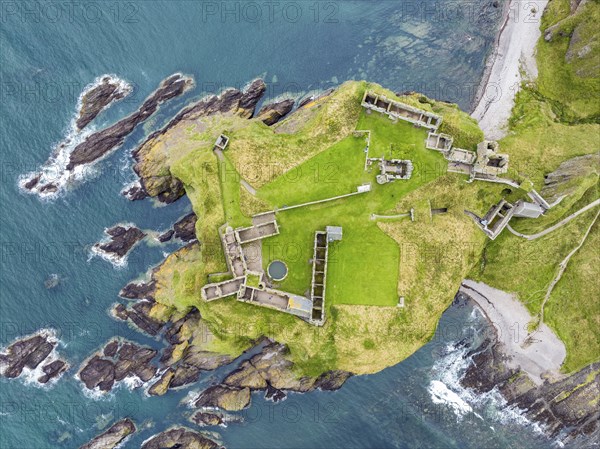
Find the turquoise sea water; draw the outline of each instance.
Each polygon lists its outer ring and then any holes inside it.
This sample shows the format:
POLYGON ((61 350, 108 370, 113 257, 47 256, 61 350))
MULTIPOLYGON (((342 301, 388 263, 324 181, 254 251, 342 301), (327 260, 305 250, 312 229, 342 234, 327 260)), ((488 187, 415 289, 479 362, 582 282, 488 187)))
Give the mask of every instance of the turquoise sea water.
MULTIPOLYGON (((499 18, 496 10, 484 15, 484 2, 321 1, 281 2, 110 1, 40 2, 1 1, 0 25, 1 122, 0 126, 1 200, 0 346, 43 327, 55 329, 61 341, 58 351, 72 367, 55 385, 41 388, 24 380, 0 380, 0 449, 79 447, 113 421, 129 415, 142 429, 124 445, 133 448, 155 433, 175 424, 187 424, 189 409, 179 403, 190 393, 218 381, 231 366, 202 376, 198 384, 159 398, 148 398, 142 391, 121 386, 100 399, 86 394, 74 376, 82 361, 115 335, 161 349, 163 345, 110 318, 108 312, 123 284, 142 275, 177 246, 138 246, 131 252, 126 266, 118 270, 104 260, 90 257, 90 246, 101 238, 104 228, 119 222, 132 222, 143 229, 164 230, 191 208, 186 198, 168 207, 155 207, 151 201, 129 202, 118 193, 132 179, 129 153, 144 136, 161 125, 188 101, 231 85, 239 88, 258 75, 269 83, 267 96, 273 98, 287 92, 299 95, 326 88, 348 79, 368 78, 395 90, 420 90, 434 97, 455 101, 467 108, 481 76, 499 18), (193 91, 167 105, 129 137, 123 147, 98 164, 86 180, 52 203, 19 192, 17 177, 41 165, 69 129, 81 89, 101 74, 113 73, 136 86, 133 96, 101 114, 93 124, 98 129, 133 111, 164 77, 178 71, 195 76, 197 86, 193 91), (58 287, 47 291, 43 282, 54 272, 62 279, 58 287)), ((339 392, 293 395, 277 406, 254 394, 252 406, 242 413, 245 422, 218 429, 216 437, 229 448, 470 447, 548 447, 552 445, 517 413, 498 412, 497 397, 473 397, 458 387, 457 379, 463 368, 464 344, 480 337, 486 325, 470 307, 454 307, 446 311, 435 339, 406 361, 375 375, 351 378, 339 392)))

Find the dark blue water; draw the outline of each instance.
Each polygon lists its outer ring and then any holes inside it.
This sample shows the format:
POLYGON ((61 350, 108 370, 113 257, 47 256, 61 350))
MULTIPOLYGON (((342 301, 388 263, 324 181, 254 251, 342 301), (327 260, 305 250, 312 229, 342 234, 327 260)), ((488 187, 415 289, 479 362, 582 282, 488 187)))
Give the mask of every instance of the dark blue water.
MULTIPOLYGON (((269 83, 268 97, 274 98, 287 91, 299 95, 350 79, 366 78, 396 90, 418 90, 468 107, 496 29, 498 16, 481 22, 481 5, 466 1, 442 2, 359 1, 335 2, 206 2, 188 1, 2 2, 0 22, 1 128, 0 236, 1 240, 0 345, 44 327, 55 329, 60 339, 59 353, 69 361, 72 369, 55 384, 44 389, 24 380, 0 380, 0 449, 78 447, 111 422, 128 415, 143 429, 125 444, 134 448, 153 434, 175 424, 187 424, 188 409, 179 403, 190 393, 218 380, 229 367, 203 376, 196 386, 158 398, 147 398, 142 391, 120 386, 101 399, 87 396, 73 375, 83 360, 115 334, 160 349, 163 344, 142 335, 107 315, 121 287, 159 262, 175 246, 134 248, 126 266, 118 270, 104 260, 90 257, 89 247, 101 237, 104 228, 119 222, 132 222, 144 229, 163 230, 191 208, 186 198, 168 207, 157 207, 150 201, 129 203, 118 192, 133 179, 128 152, 149 132, 157 128, 190 99, 229 86, 239 87, 258 75, 269 83), (158 114, 132 134, 123 147, 96 166, 94 175, 52 203, 19 192, 17 177, 40 166, 68 131, 80 90, 102 74, 113 73, 135 85, 134 95, 100 115, 93 125, 98 129, 134 110, 165 76, 178 71, 195 76, 197 89, 161 108, 158 114), (61 276, 58 288, 47 290, 43 283, 52 272, 61 276)), ((218 431, 218 437, 227 447, 549 447, 549 443, 516 413, 498 413, 497 397, 474 397, 459 388, 456 380, 464 366, 461 353, 452 346, 466 335, 480 335, 483 323, 469 307, 450 309, 443 317, 437 338, 405 362, 375 375, 352 378, 340 392, 291 395, 283 404, 273 405, 254 394, 252 407, 244 412, 244 422, 218 431)))

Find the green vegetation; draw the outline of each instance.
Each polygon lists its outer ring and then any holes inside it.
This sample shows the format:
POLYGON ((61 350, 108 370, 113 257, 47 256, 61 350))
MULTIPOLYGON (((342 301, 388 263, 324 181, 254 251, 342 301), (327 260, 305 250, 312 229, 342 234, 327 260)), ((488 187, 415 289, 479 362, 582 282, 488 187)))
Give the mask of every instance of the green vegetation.
MULTIPOLYGON (((510 155, 511 175, 540 190, 544 184, 544 175, 557 169, 561 163, 574 157, 598 152, 600 136, 600 105, 597 100, 600 90, 600 79, 598 61, 597 23, 600 16, 599 1, 589 2, 579 13, 571 14, 569 0, 552 0, 543 17, 542 29, 555 25, 550 43, 541 38, 537 46, 539 75, 537 82, 528 84, 518 93, 510 124, 510 134, 500 142, 503 151, 510 155), (583 56, 567 57, 568 47, 582 48, 589 44, 591 51, 583 56)), ((540 309, 545 295, 562 261, 581 241, 597 212, 594 208, 559 229, 536 240, 528 241, 505 232, 486 246, 482 263, 471 272, 470 276, 497 288, 517 293, 534 317, 535 326, 540 322, 540 309)), ((561 280, 557 283, 545 307, 544 320, 566 344, 567 358, 563 366, 564 372, 573 372, 597 360, 600 353, 600 337, 597 271, 598 227, 596 223, 584 244, 570 261, 561 280)), ((546 229, 599 197, 598 177, 599 167, 591 165, 581 167, 553 193, 569 193, 559 205, 537 220, 514 220, 511 225, 521 233, 533 234, 546 229)))
MULTIPOLYGON (((477 258, 477 248, 457 264, 455 259, 464 248, 457 245, 452 256, 435 268, 436 280, 431 282, 432 261, 411 257, 411 245, 422 240, 424 231, 436 236, 438 253, 459 234, 481 246, 484 238, 462 210, 465 201, 477 190, 474 185, 465 183, 462 176, 446 174, 447 163, 440 153, 425 149, 426 131, 401 121, 396 124, 383 115, 364 113, 359 103, 366 88, 382 88, 362 82, 349 82, 327 97, 310 104, 273 127, 233 117, 211 118, 172 146, 171 172, 183 182, 198 218, 197 231, 201 245, 188 247, 171 255, 155 274, 160 316, 194 306, 199 309, 211 337, 201 344, 207 349, 237 355, 265 335, 288 345, 299 373, 316 375, 327 369, 344 369, 359 373, 376 372, 409 356, 433 335, 439 316, 452 299, 446 292, 455 290, 477 258), (208 282, 223 279, 223 275, 209 275, 227 270, 217 231, 226 223, 235 227, 248 225, 252 214, 292 205, 352 194, 341 199, 277 211, 280 234, 262 241, 262 262, 265 269, 272 260, 279 259, 288 265, 288 276, 276 287, 305 296, 310 287, 314 233, 330 225, 343 226, 343 241, 331 244, 327 280, 326 325, 318 329, 290 315, 238 302, 233 298, 206 303, 200 300, 199 289, 208 282), (414 167, 411 179, 382 185, 376 183, 378 168, 374 163, 365 170, 367 135, 354 130, 370 130, 369 156, 412 160, 414 167), (423 206, 423 215, 417 223, 406 219, 376 221, 371 214, 398 215, 423 206), (230 146, 221 156, 212 152, 212 142, 222 132, 230 137, 230 146), (453 213, 431 219, 430 196, 435 190, 435 206, 454 205, 453 213), (371 183, 371 192, 356 193, 358 185, 371 183), (397 307, 399 296, 405 296, 405 308, 397 307), (443 231, 448 225, 457 232, 448 234, 443 231)), ((402 99, 427 110, 448 111, 449 125, 464 137, 465 147, 473 147, 482 134, 472 119, 453 106, 413 96, 402 99)), ((473 207, 483 208, 488 195, 475 197, 473 207)), ((497 196, 502 188, 492 184, 483 188, 497 196)), ((255 285, 259 279, 248 279, 249 284, 255 285)))
MULTIPOLYGON (((446 173, 447 163, 440 153, 425 149, 426 131, 376 113, 366 114, 359 105, 365 89, 375 89, 394 99, 394 93, 365 82, 347 82, 331 94, 310 103, 271 128, 261 122, 233 117, 209 117, 196 126, 169 131, 173 137, 158 143, 150 161, 167 166, 173 175, 181 180, 199 218, 196 231, 201 244, 186 247, 169 256, 154 275, 157 282, 155 317, 180 316, 191 307, 199 308, 206 328, 201 346, 209 350, 238 355, 264 335, 287 345, 299 375, 317 375, 328 369, 344 369, 358 374, 376 372, 411 355, 432 337, 438 321, 464 278, 469 277, 517 294, 533 315, 531 329, 539 324, 541 303, 562 259, 578 245, 597 211, 591 210, 544 237, 529 242, 506 231, 490 242, 464 212, 465 208, 481 215, 502 197, 512 202, 525 196, 525 189, 542 189, 545 175, 568 159, 598 151, 598 105, 591 101, 598 95, 598 76, 586 55, 597 56, 597 45, 580 57, 597 21, 597 0, 577 15, 568 17, 568 0, 552 0, 543 25, 559 24, 550 42, 541 41, 538 49, 540 77, 538 83, 529 83, 518 93, 508 136, 499 143, 511 160, 510 177, 521 182, 521 190, 485 182, 467 183, 465 176, 446 173), (325 326, 317 328, 291 315, 227 299, 207 303, 200 300, 200 288, 207 283, 224 279, 227 268, 218 232, 225 223, 234 227, 249 225, 253 214, 276 209, 280 234, 262 241, 262 267, 277 259, 286 262, 289 272, 277 288, 301 295, 309 294, 314 233, 330 225, 343 226, 343 240, 330 245, 325 326), (369 157, 409 159, 415 164, 412 179, 383 185, 376 184, 377 166, 365 167, 366 133, 355 131, 370 131, 369 157), (231 137, 228 149, 220 156, 212 152, 212 143, 221 132, 231 137), (413 209, 415 218, 374 219, 373 215, 403 215, 413 209), (346 197, 295 208, 283 208, 342 195, 346 197), (370 192, 349 195, 365 182, 373 186, 370 192), (447 214, 431 215, 431 208, 447 208, 447 214), (578 29, 581 40, 573 44, 572 34, 578 29), (577 55, 566 58, 573 45, 577 55), (397 307, 401 296, 405 307, 397 307)), ((574 371, 598 359, 600 340, 596 250, 600 236, 597 223, 584 244, 572 259, 545 306, 544 319, 568 346, 564 371, 574 371)), ((539 220, 513 220, 514 229, 527 234, 540 232, 598 197, 598 169, 580 171, 553 193, 570 195, 539 220)), ((454 136, 454 146, 473 150, 484 137, 476 122, 455 106, 412 94, 399 100, 445 117, 440 131, 454 136)), ((249 275, 248 284, 258 285, 258 279, 249 275)))

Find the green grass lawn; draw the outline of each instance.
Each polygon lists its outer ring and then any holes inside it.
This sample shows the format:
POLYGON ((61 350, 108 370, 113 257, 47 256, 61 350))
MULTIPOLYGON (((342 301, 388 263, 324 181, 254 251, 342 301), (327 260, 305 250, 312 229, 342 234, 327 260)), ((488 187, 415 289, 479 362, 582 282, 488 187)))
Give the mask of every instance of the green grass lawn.
POLYGON ((310 159, 306 162, 285 173, 272 182, 260 189, 258 197, 278 207, 293 205, 332 197, 349 193, 355 192, 358 185, 372 180, 372 176, 364 171, 365 152, 364 154, 365 142, 363 137, 358 138, 350 136, 310 159))
POLYGON ((365 207, 367 194, 307 207, 280 212, 277 216, 280 232, 279 236, 263 240, 263 263, 265 267, 273 260, 283 260, 288 266, 289 271, 286 279, 278 285, 281 289, 299 294, 307 294, 311 284, 312 266, 309 261, 313 255, 313 244, 315 231, 324 230, 327 225, 343 226, 343 239, 330 248, 328 269, 326 301, 327 305, 336 304, 357 304, 387 306, 394 305, 398 302, 397 291, 399 252, 398 245, 381 231, 374 222, 369 220, 369 214, 365 207))
POLYGON ((356 129, 371 131, 370 157, 402 158, 412 160, 415 167, 411 180, 400 180, 384 185, 377 184, 375 180, 378 170, 376 164, 365 172, 365 138, 350 136, 310 159, 259 190, 259 196, 274 206, 293 205, 354 192, 359 185, 369 181, 373 187, 371 192, 324 203, 277 212, 280 234, 263 242, 263 263, 265 267, 273 260, 283 260, 289 267, 288 277, 277 286, 282 289, 302 295, 307 294, 311 283, 312 267, 309 262, 312 257, 314 233, 330 225, 343 227, 343 240, 332 247, 328 274, 326 304, 353 304, 387 306, 395 306, 398 301, 397 287, 398 283, 399 248, 397 243, 378 228, 376 222, 370 219, 371 214, 396 213, 396 203, 407 193, 446 173, 446 162, 441 154, 425 148, 426 131, 405 122, 394 123, 382 114, 367 114, 362 112, 356 129))

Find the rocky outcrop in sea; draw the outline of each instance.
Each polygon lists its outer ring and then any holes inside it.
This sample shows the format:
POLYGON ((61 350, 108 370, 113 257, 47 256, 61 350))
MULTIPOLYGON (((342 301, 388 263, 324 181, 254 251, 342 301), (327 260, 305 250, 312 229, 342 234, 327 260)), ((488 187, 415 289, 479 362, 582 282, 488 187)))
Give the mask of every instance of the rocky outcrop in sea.
MULTIPOLYGON (((66 139, 57 146, 48 161, 40 170, 23 176, 19 182, 20 186, 27 191, 45 196, 55 194, 69 182, 84 175, 79 168, 92 163, 105 156, 114 149, 123 144, 126 137, 132 133, 136 126, 145 121, 156 112, 160 104, 184 93, 194 84, 193 79, 180 74, 175 74, 162 81, 157 90, 153 92, 135 112, 106 128, 90 134, 80 133, 77 127, 66 139)), ((103 99, 106 92, 100 92, 100 104, 84 106, 87 118, 107 99, 103 99)))
POLYGON ((107 154, 112 149, 122 144, 126 136, 130 134, 137 125, 143 122, 156 112, 160 104, 182 94, 190 88, 193 84, 193 79, 180 74, 174 74, 163 81, 155 92, 147 98, 136 112, 123 119, 111 126, 91 135, 71 152, 67 169, 71 170, 79 165, 91 163, 107 154))
POLYGON ((146 236, 144 232, 132 225, 117 225, 105 230, 105 233, 110 237, 109 241, 96 243, 94 246, 94 251, 101 254, 108 259, 119 261, 124 259, 125 257, 134 246, 146 236))
POLYGON ((84 383, 86 388, 90 390, 97 388, 101 391, 107 392, 113 388, 114 384, 127 378, 146 382, 152 379, 156 373, 157 369, 151 362, 158 352, 151 348, 140 346, 132 342, 114 339, 107 343, 101 352, 97 353, 83 363, 78 375, 79 379, 84 383))
POLYGON ((21 376, 27 372, 31 372, 35 376, 35 380, 41 384, 45 384, 51 380, 56 379, 61 376, 68 367, 68 364, 63 360, 57 357, 55 351, 58 341, 53 332, 44 330, 33 335, 18 339, 9 345, 4 352, 0 353, 0 374, 5 377, 10 378, 16 378, 21 376))
POLYGON ((140 449, 216 449, 222 447, 211 439, 200 433, 184 427, 175 427, 160 433, 152 437, 143 443, 140 449))
POLYGON ((84 128, 102 111, 115 102, 124 98, 131 93, 132 87, 123 81, 113 76, 107 75, 98 79, 84 91, 80 97, 80 106, 76 125, 79 130, 84 128))
POLYGON ((169 241, 173 238, 177 238, 186 243, 196 240, 196 233, 195 226, 197 221, 197 217, 195 213, 191 212, 180 219, 173 225, 173 229, 168 230, 159 235, 158 240, 162 243, 169 241))
POLYGON ((125 418, 115 423, 107 430, 79 448, 80 449, 114 449, 123 442, 127 437, 136 432, 136 427, 132 420, 128 418, 125 418))

